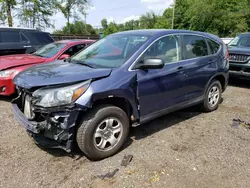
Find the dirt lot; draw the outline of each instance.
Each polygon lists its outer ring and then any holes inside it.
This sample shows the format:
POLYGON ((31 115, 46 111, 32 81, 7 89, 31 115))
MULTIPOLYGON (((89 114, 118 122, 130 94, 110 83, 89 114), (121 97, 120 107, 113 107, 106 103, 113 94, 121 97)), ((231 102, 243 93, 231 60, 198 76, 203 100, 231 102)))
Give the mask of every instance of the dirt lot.
POLYGON ((212 113, 200 113, 197 108, 193 108, 171 114, 158 119, 142 126, 132 129, 129 140, 125 148, 118 154, 110 158, 97 162, 91 162, 83 156, 79 155, 72 157, 59 150, 43 150, 38 147, 32 142, 23 129, 14 119, 11 111, 10 104, 6 98, 1 98, 0 107, 0 187, 75 187, 175 187, 200 187, 216 188, 221 187, 234 187, 241 188, 250 187, 250 130, 242 126, 235 128, 231 126, 233 118, 240 118, 250 123, 250 84, 242 81, 234 81, 233 85, 229 86, 223 96, 224 100, 219 109, 212 113), (132 161, 126 168, 120 166, 122 159, 125 154, 132 154, 134 157, 132 161), (113 178, 101 180, 98 176, 114 170, 119 169, 113 178))

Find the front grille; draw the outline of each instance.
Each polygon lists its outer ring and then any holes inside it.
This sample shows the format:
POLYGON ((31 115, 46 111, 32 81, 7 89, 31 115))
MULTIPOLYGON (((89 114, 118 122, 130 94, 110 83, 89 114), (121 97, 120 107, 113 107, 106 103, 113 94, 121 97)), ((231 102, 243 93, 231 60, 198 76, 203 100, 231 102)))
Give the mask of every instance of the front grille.
POLYGON ((229 57, 229 61, 239 63, 247 63, 250 58, 250 56, 248 55, 235 54, 231 54, 230 52, 229 57))

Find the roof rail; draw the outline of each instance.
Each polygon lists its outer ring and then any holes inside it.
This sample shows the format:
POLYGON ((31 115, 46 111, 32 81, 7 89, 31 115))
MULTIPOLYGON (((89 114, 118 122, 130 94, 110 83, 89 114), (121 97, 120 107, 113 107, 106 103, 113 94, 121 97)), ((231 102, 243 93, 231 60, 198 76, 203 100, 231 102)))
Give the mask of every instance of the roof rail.
POLYGON ((17 29, 30 30, 37 30, 33 28, 19 27, 12 27, 4 26, 0 26, 0 29, 17 29))

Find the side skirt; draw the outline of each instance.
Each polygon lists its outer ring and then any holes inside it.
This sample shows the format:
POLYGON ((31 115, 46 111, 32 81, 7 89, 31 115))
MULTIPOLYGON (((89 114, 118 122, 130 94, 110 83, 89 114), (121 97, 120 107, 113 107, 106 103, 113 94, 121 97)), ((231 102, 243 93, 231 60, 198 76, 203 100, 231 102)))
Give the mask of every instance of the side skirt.
POLYGON ((198 104, 203 102, 205 98, 206 97, 202 96, 198 98, 196 98, 196 99, 181 103, 171 107, 165 109, 159 110, 161 111, 154 112, 145 116, 141 117, 140 121, 140 125, 141 124, 145 123, 153 119, 160 117, 169 113, 183 109, 189 107, 194 106, 198 104))

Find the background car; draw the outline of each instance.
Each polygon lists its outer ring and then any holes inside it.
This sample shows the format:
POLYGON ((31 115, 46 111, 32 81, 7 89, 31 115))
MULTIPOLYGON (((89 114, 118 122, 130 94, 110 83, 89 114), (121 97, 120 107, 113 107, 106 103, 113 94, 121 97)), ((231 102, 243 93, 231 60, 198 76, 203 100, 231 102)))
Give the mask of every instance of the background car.
POLYGON ((88 45, 94 42, 94 40, 64 40, 48 44, 38 50, 32 54, 22 54, 2 56, 0 58, 0 95, 4 95, 9 96, 15 92, 15 87, 12 81, 15 75, 24 70, 36 64, 52 62, 52 61, 65 59, 75 54, 88 45))
POLYGON ((50 35, 49 33, 40 31, 34 29, 18 28, 9 28, 1 27, 0 30, 0 55, 21 54, 33 53, 34 52, 41 47, 47 44, 51 43, 55 41, 50 35))
POLYGON ((250 79, 250 33, 245 33, 237 36, 228 44, 229 54, 229 64, 230 76, 233 77, 241 78, 250 79))

